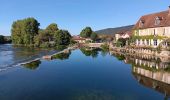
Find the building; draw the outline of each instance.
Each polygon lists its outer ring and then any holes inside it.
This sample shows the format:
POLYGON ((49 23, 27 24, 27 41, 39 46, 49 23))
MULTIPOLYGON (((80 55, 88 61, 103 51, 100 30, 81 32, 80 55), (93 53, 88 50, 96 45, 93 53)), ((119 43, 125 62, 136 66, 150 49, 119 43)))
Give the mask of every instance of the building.
POLYGON ((132 32, 130 31, 124 31, 126 32, 122 32, 115 34, 114 45, 117 45, 118 41, 118 39, 120 43, 121 40, 121 45, 121 46, 125 46, 129 45, 128 39, 129 40, 132 34, 132 32), (120 41, 119 39, 120 39, 121 39, 120 41), (124 42, 123 43, 123 41, 124 41, 124 42))
POLYGON ((129 39, 131 36, 131 32, 129 31, 125 31, 127 32, 123 32, 115 34, 115 40, 117 41, 121 38, 125 39, 129 39))
POLYGON ((136 24, 133 29, 133 33, 135 40, 135 42, 136 46, 141 47, 145 46, 145 47, 147 46, 155 48, 159 46, 160 44, 164 44, 163 45, 166 46, 170 43, 165 42, 165 44, 164 41, 169 38, 170 38, 170 7, 169 5, 169 9, 165 11, 160 12, 146 15, 142 16, 136 24))
POLYGON ((78 43, 84 43, 91 42, 93 41, 89 38, 85 38, 78 36, 73 36, 72 39, 78 43))

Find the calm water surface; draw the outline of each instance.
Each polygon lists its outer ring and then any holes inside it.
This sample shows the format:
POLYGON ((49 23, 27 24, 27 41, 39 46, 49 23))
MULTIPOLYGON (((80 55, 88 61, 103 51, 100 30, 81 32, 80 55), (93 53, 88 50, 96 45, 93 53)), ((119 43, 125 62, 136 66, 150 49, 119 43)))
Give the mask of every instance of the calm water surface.
MULTIPOLYGON (((170 80, 169 59, 157 59, 153 57, 143 56, 142 57, 122 55, 114 53, 110 54, 103 52, 99 50, 90 50, 82 49, 80 50, 76 50, 64 54, 56 55, 54 60, 49 61, 43 60, 35 62, 22 66, 5 71, 0 72, 0 99, 3 100, 168 100, 170 93, 170 80)), ((2 65, 5 62, 10 62, 14 60, 13 56, 6 61, 6 58, 0 61, 2 65)))

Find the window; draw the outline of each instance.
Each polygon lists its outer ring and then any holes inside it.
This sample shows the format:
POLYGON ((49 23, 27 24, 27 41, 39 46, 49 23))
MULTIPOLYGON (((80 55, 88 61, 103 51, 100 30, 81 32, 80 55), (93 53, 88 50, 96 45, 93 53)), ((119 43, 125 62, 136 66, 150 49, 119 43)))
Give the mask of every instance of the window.
POLYGON ((147 45, 149 45, 149 40, 147 40, 147 45))
POLYGON ((156 35, 156 30, 154 28, 154 35, 156 35))
POLYGON ((143 39, 143 45, 145 45, 145 41, 143 39))
POLYGON ((140 27, 143 27, 144 25, 144 20, 141 20, 139 24, 140 27))
POLYGON ((158 42, 157 44, 157 40, 154 40, 154 46, 157 46, 158 42))
POLYGON ((162 19, 161 17, 156 17, 155 20, 155 25, 159 25, 162 19))
POLYGON ((138 45, 140 45, 140 40, 138 40, 138 45))
POLYGON ((165 35, 165 27, 163 30, 163 35, 165 35))

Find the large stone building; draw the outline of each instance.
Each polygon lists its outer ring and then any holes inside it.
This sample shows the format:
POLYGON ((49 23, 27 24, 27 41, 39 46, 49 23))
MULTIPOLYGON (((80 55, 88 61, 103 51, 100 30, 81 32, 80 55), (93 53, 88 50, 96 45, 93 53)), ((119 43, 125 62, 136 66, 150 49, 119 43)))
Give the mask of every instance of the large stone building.
POLYGON ((142 47, 145 46, 145 47, 147 46, 156 48, 157 47, 161 44, 164 46, 166 46, 170 44, 167 42, 163 42, 167 39, 170 38, 170 5, 169 8, 167 11, 164 11, 156 13, 146 15, 142 16, 136 24, 133 29, 134 38, 136 42, 136 46, 142 47))

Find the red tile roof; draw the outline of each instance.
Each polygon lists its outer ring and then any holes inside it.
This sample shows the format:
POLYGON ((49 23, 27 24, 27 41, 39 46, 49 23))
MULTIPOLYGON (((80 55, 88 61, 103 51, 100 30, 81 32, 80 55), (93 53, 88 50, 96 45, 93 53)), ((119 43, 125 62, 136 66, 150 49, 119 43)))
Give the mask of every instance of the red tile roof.
POLYGON ((161 12, 151 14, 142 16, 135 26, 134 27, 133 29, 144 29, 148 28, 163 27, 170 26, 170 7, 169 10, 161 12), (160 23, 159 24, 155 24, 156 19, 159 19, 160 21, 160 23))

